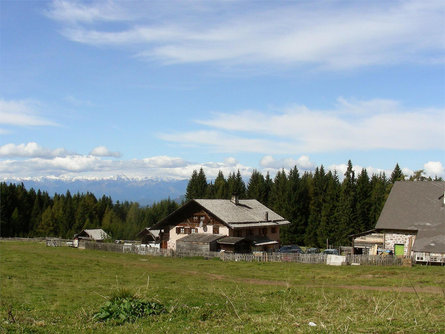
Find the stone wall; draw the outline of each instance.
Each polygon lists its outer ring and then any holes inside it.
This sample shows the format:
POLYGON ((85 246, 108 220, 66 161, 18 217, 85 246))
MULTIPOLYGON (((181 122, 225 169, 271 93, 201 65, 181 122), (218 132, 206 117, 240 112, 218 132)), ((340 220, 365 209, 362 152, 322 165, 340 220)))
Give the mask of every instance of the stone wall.
POLYGON ((411 250, 413 245, 415 241, 416 233, 414 232, 389 232, 384 234, 384 248, 390 250, 394 252, 396 243, 397 244, 403 244, 404 246, 404 255, 407 256, 411 256, 411 250))

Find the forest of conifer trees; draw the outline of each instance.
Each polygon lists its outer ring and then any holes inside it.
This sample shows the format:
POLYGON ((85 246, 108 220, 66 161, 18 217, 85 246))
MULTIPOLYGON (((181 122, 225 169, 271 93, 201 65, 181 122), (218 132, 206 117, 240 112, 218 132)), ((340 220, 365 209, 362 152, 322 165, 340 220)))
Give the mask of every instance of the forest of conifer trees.
MULTIPOLYGON (((264 176, 258 170, 253 171, 246 186, 239 171, 230 173, 226 179, 221 170, 213 182, 208 182, 203 169, 193 172, 187 186, 186 199, 201 198, 227 199, 236 194, 241 198, 256 199, 290 221, 292 223, 281 230, 281 243, 286 244, 296 244, 310 246, 323 247, 328 239, 331 245, 349 244, 348 235, 372 229, 375 225, 393 183, 398 180, 403 180, 404 176, 397 163, 389 179, 382 173, 369 176, 365 168, 357 176, 350 161, 341 181, 335 172, 325 171, 323 166, 317 167, 314 172, 301 172, 295 167, 289 171, 280 170, 272 179, 268 173, 264 176)), ((111 197, 103 196, 98 199, 91 193, 71 195, 69 191, 64 194, 56 194, 52 197, 46 192, 25 189, 24 184, 12 184, 0 183, 0 231, 2 237, 29 237, 40 236, 70 238, 75 234, 86 228, 102 228, 116 239, 134 239, 137 233, 146 227, 151 226, 179 207, 178 203, 169 199, 144 207, 134 202, 113 203, 111 197)), ((422 173, 416 172, 410 180, 423 180, 422 173)))
POLYGON ((288 172, 284 170, 278 171, 273 180, 268 174, 264 175, 254 169, 246 186, 239 172, 229 174, 226 180, 221 171, 213 182, 208 183, 203 170, 194 171, 187 187, 186 199, 197 198, 230 198, 232 194, 237 194, 241 198, 256 199, 290 221, 291 224, 281 229, 281 243, 286 244, 295 244, 320 247, 325 246, 327 239, 333 245, 349 244, 348 235, 372 229, 375 225, 393 183, 404 178, 400 166, 396 166, 390 178, 386 177, 384 173, 369 176, 365 168, 356 176, 350 160, 342 181, 335 172, 326 172, 323 166, 317 167, 313 173, 307 172, 302 173, 295 167, 288 172))
POLYGON ((50 237, 73 238, 74 234, 79 233, 82 229, 93 228, 102 228, 115 239, 134 239, 137 233, 146 227, 152 225, 179 207, 178 203, 169 199, 161 201, 150 206, 142 207, 137 203, 132 202, 114 203, 110 197, 104 196, 98 199, 91 193, 71 195, 69 191, 62 195, 56 194, 51 198, 47 192, 36 191, 32 189, 28 190, 21 184, 12 184, 0 183, 1 197, 0 196, 1 237, 50 237))

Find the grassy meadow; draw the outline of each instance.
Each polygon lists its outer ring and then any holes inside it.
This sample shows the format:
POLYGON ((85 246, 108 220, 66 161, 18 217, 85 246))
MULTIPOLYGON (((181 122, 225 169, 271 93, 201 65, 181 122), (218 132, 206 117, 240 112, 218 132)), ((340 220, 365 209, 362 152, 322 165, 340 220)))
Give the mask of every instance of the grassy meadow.
POLYGON ((226 262, 196 258, 185 259, 143 256, 64 248, 47 247, 41 243, 0 242, 0 333, 86 333, 90 332, 107 333, 320 333, 445 333, 445 268, 420 266, 410 268, 358 266, 336 267, 287 263, 258 263, 226 262), (128 289, 144 300, 155 301, 164 305, 168 312, 121 325, 111 322, 98 322, 92 319, 110 295, 123 288, 128 289), (317 326, 309 326, 310 321, 317 326))

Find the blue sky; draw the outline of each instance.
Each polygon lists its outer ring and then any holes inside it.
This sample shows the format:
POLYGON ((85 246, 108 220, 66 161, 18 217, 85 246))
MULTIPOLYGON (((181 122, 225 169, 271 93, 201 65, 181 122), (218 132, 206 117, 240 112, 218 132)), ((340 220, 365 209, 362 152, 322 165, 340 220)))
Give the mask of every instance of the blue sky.
POLYGON ((445 176, 445 7, 442 1, 282 1, 131 1, 1 1, 0 71, 0 177, 106 178, 121 175, 137 178, 188 178, 193 170, 202 166, 210 178, 220 169, 227 173, 239 168, 246 177, 255 168, 264 172, 297 165, 301 170, 311 170, 320 165, 343 172, 349 158, 358 169, 365 166, 372 173, 383 171, 391 172, 397 161, 407 174, 423 168, 429 176, 445 176))

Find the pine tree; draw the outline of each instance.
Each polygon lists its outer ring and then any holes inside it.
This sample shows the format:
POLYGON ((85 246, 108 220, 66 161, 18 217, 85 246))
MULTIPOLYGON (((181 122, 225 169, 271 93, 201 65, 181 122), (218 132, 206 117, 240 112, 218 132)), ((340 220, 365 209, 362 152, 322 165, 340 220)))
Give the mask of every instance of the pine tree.
POLYGON ((317 231, 318 241, 318 245, 324 247, 328 241, 330 243, 335 243, 335 233, 338 228, 338 204, 340 195, 341 187, 338 178, 337 174, 329 171, 326 176, 326 191, 324 197, 321 213, 320 223, 317 231))
POLYGON ((202 168, 200 168, 199 173, 195 170, 193 172, 191 178, 188 183, 186 193, 186 199, 188 200, 200 198, 205 198, 207 190, 207 183, 205 174, 202 168))
POLYGON ((227 182, 228 186, 228 196, 236 195, 240 198, 245 198, 246 194, 246 187, 244 182, 242 179, 240 171, 238 170, 236 174, 234 172, 230 174, 229 175, 227 182))
POLYGON ((404 180, 405 177, 403 173, 398 164, 397 162, 395 166, 395 167, 391 175, 391 179, 390 180, 393 185, 396 181, 400 181, 404 180))
POLYGON ((318 166, 315 170, 310 187, 310 196, 311 200, 310 205, 310 214, 308 220, 308 226, 306 230, 305 237, 305 245, 315 246, 319 247, 320 245, 318 241, 318 229, 321 222, 322 210, 324 201, 324 197, 327 190, 327 180, 323 165, 321 165, 319 169, 318 166))
POLYGON ((217 176, 214 182, 214 198, 219 199, 225 199, 229 197, 228 192, 228 187, 226 179, 225 179, 222 171, 219 171, 217 176))
POLYGON ((354 225, 356 221, 356 184, 355 173, 353 170, 352 162, 349 159, 347 169, 344 175, 344 179, 342 183, 340 196, 338 210, 338 214, 339 224, 334 239, 337 244, 343 244, 348 242, 348 235, 352 234, 355 230, 354 225))
POLYGON ((260 172, 255 169, 254 169, 250 178, 249 181, 247 188, 247 198, 252 199, 256 199, 262 203, 264 204, 264 203, 266 196, 266 186, 264 177, 260 172))
POLYGON ((371 224, 370 219, 372 208, 371 196, 372 190, 371 184, 367 173, 366 169, 363 168, 357 179, 356 196, 356 214, 357 220, 353 227, 353 233, 357 233, 361 232, 366 231, 371 224))
POLYGON ((369 225, 364 229, 367 230, 374 228, 376 224, 385 203, 390 190, 393 183, 388 183, 388 182, 384 173, 379 174, 381 175, 373 175, 371 179, 371 209, 370 214, 369 225))

